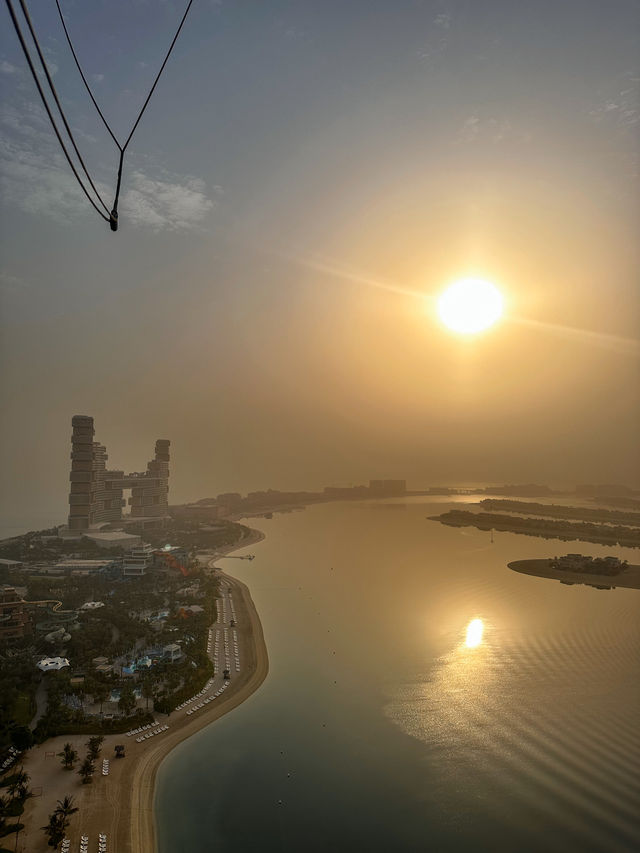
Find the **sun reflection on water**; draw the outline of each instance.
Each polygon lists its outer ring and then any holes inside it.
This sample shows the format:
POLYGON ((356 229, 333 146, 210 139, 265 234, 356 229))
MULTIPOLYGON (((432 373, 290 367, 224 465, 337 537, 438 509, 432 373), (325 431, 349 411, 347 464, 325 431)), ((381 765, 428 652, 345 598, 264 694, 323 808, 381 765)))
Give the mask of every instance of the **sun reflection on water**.
POLYGON ((501 682, 503 658, 495 644, 496 632, 492 619, 474 618, 452 627, 450 650, 434 661, 432 666, 417 682, 412 684, 387 707, 386 712, 406 733, 432 746, 438 745, 448 750, 461 751, 458 757, 462 768, 464 756, 476 756, 475 750, 490 748, 496 711, 496 696, 504 694, 505 684, 501 682))
POLYGON ((481 619, 475 618, 467 625, 465 645, 470 648, 474 648, 480 645, 483 636, 484 626, 481 619))

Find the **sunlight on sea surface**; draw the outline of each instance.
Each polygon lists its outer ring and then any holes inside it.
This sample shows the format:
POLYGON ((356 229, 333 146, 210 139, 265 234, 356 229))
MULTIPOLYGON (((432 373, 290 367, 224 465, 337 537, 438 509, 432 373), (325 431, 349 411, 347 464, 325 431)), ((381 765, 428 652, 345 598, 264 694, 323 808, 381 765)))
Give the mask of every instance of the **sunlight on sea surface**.
POLYGON ((482 641, 484 628, 482 620, 478 619, 473 619, 468 625, 466 633, 466 639, 465 643, 468 648, 476 648, 482 641))
MULTIPOLYGON (((636 721, 640 704, 640 592, 567 586, 509 571, 506 562, 572 550, 595 555, 611 553, 606 547, 496 534, 493 545, 487 532, 445 527, 425 517, 450 508, 451 502, 416 500, 323 505, 258 523, 268 539, 253 548, 254 562, 227 561, 224 567, 248 583, 263 622, 270 659, 268 680, 248 702, 177 749, 161 767, 157 799, 160 853, 251 850, 274 851, 335 851, 500 850, 575 852, 626 851, 640 848, 640 738, 636 721)), ((636 563, 634 551, 615 549, 636 563)))

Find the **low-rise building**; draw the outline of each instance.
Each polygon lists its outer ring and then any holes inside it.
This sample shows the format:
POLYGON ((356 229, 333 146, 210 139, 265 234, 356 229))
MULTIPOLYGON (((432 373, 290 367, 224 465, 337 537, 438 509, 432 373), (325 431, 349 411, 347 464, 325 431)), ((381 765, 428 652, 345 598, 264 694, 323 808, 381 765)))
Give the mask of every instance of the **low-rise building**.
POLYGON ((199 605, 181 605, 178 610, 178 616, 185 618, 199 615, 205 612, 203 607, 199 605))
POLYGON ((118 563, 113 560, 107 560, 75 558, 60 561, 53 567, 57 572, 62 574, 81 575, 83 576, 111 571, 118 563))
POLYGON ((101 531, 97 532, 84 533, 82 538, 92 542, 101 548, 107 549, 114 548, 122 548, 125 550, 129 550, 142 544, 142 538, 138 535, 131 534, 121 531, 101 531))
POLYGON ((103 601, 88 601, 83 604, 79 609, 83 611, 87 611, 96 610, 101 608, 105 606, 103 601))
POLYGON ((182 649, 179 645, 175 643, 164 645, 163 650, 163 659, 168 662, 173 663, 178 661, 182 659, 183 655, 182 649))
POLYGON ((56 658, 43 658, 37 663, 37 667, 43 672, 54 671, 58 671, 70 665, 68 658, 54 657, 56 658))
POLYGON ((152 563, 153 549, 151 545, 143 544, 132 549, 124 558, 122 570, 123 577, 139 577, 144 576, 152 563))
POLYGON ((20 639, 31 632, 32 628, 31 619, 25 603, 12 586, 5 586, 0 589, 0 640, 7 640, 20 639))
POLYGON ((153 563, 154 567, 166 570, 180 571, 184 574, 186 573, 189 559, 188 552, 183 548, 176 546, 170 546, 168 545, 161 549, 158 549, 153 552, 153 563))
POLYGON ((10 571, 17 571, 23 567, 23 562, 4 558, 0 558, 0 568, 4 568, 10 571))

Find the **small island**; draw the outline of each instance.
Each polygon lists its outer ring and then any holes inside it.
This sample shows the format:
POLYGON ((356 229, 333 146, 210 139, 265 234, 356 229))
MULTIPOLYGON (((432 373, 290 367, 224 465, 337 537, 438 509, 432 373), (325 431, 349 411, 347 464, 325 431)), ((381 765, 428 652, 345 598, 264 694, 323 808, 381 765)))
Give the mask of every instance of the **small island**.
POLYGON ((578 554, 568 554, 562 557, 515 561, 508 563, 508 567, 514 571, 539 577, 558 580, 565 585, 584 584, 599 589, 613 589, 617 587, 640 589, 640 565, 632 565, 613 556, 595 558, 578 554))
POLYGON ((546 518, 530 517, 454 509, 429 519, 451 526, 473 526, 482 530, 493 530, 568 541, 577 540, 623 547, 640 547, 640 528, 623 525, 616 525, 604 523, 580 522, 546 518))

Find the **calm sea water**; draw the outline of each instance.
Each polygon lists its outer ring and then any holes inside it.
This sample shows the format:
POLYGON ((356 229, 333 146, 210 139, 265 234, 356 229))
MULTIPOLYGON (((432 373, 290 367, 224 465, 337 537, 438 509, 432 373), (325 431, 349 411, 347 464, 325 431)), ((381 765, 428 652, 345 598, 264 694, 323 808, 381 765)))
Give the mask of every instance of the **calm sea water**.
POLYGON ((616 553, 638 563, 639 552, 497 533, 493 545, 487 532, 443 527, 425 517, 452 507, 451 501, 419 499, 321 505, 258 523, 268 538, 253 549, 254 562, 226 560, 222 566, 248 584, 261 616, 270 657, 270 673, 264 685, 245 704, 177 748, 160 767, 156 799, 161 853, 220 851, 569 851, 620 851, 640 849, 640 591, 600 591, 517 574, 506 568, 507 561, 577 551, 594 555, 616 553), (483 640, 475 649, 465 646, 466 625, 476 617, 484 622, 483 640))

